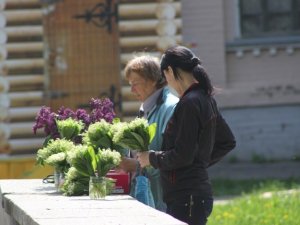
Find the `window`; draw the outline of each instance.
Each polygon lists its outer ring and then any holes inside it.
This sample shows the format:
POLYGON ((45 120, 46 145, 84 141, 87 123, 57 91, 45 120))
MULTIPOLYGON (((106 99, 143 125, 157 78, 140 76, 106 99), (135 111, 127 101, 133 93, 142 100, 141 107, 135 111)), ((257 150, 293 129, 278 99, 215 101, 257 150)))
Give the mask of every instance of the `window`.
POLYGON ((300 0, 240 0, 240 17, 241 33, 242 37, 254 37, 273 36, 296 35, 300 35, 300 0))

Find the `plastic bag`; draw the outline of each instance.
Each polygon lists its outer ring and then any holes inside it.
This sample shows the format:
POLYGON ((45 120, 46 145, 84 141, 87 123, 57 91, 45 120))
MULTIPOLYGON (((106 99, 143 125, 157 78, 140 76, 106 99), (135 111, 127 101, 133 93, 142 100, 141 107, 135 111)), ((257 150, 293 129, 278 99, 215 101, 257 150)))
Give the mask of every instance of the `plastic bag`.
POLYGON ((153 196, 151 190, 150 183, 149 179, 146 176, 140 175, 135 178, 136 179, 135 192, 135 198, 139 201, 154 208, 155 208, 155 206, 153 196))

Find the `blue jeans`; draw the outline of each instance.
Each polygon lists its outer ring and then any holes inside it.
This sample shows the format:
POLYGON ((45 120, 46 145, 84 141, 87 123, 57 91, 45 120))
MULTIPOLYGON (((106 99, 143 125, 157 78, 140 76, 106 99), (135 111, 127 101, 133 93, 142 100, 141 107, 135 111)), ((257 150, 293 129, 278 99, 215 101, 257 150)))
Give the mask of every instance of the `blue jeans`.
POLYGON ((213 208, 213 199, 211 198, 205 198, 197 196, 189 195, 188 196, 182 197, 179 198, 169 203, 167 203, 167 213, 172 216, 180 220, 189 224, 190 225, 205 225, 207 221, 207 219, 211 213, 213 208))

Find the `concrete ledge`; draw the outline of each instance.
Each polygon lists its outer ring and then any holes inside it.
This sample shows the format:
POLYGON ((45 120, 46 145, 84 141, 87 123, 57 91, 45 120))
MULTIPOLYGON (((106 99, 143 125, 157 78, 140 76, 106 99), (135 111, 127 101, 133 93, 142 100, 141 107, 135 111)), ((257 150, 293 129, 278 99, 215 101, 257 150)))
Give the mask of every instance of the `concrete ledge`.
POLYGON ((70 197, 63 196, 55 191, 54 184, 43 184, 41 179, 35 180, 0 180, 0 189, 1 187, 0 198, 2 207, 0 207, 0 225, 13 225, 17 224, 24 225, 64 225, 68 224, 77 225, 91 225, 95 224, 108 225, 135 225, 139 224, 150 225, 183 225, 186 224, 166 214, 145 205, 139 202, 133 198, 127 195, 111 195, 102 200, 91 200, 88 196, 70 197))

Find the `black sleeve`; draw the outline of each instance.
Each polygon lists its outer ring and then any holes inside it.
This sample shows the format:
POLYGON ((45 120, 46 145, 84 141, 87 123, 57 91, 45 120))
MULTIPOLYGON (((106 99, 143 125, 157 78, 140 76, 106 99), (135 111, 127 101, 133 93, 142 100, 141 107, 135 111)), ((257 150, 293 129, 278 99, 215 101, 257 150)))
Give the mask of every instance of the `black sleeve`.
POLYGON ((188 101, 183 104, 178 104, 175 111, 173 116, 176 121, 176 132, 174 148, 167 151, 161 152, 150 152, 149 157, 150 164, 155 168, 158 168, 162 170, 170 170, 180 168, 192 164, 195 157, 199 131, 201 133, 201 125, 199 117, 200 113, 199 111, 199 107, 195 107, 195 105, 191 102, 188 101))
POLYGON ((230 128, 220 113, 217 118, 216 131, 215 139, 215 143, 212 151, 210 164, 208 165, 210 166, 216 163, 220 160, 230 151, 236 146, 236 143, 235 138, 230 128))

